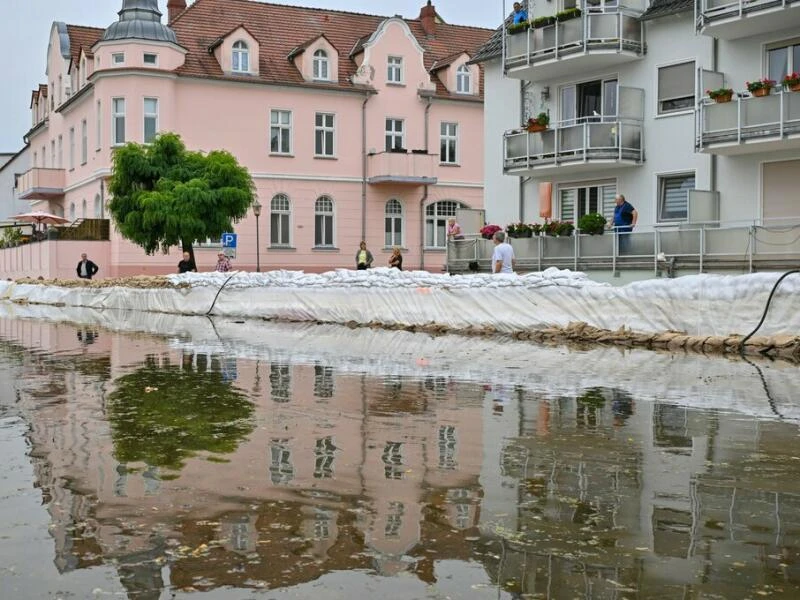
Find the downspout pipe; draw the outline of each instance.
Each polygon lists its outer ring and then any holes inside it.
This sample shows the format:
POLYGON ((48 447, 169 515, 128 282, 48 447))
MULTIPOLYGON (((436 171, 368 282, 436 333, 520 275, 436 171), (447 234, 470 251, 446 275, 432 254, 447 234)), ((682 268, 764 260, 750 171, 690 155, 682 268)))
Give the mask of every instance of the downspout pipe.
MULTIPOLYGON (((423 194, 420 201, 420 270, 424 271, 425 259, 424 253, 425 247, 425 203, 428 197, 428 184, 424 185, 423 194)), ((429 115, 433 97, 433 93, 425 94, 426 104, 424 116, 424 139, 423 148, 426 154, 429 152, 429 115)))
POLYGON ((366 240, 367 219, 366 215, 367 203, 367 144, 366 121, 366 107, 367 103, 370 98, 370 94, 366 93, 363 100, 361 109, 362 149, 362 171, 361 194, 361 240, 366 240))
MULTIPOLYGON (((717 173, 718 161, 716 153, 711 153, 709 170, 710 186, 712 192, 717 193, 717 173)), ((712 61, 711 70, 717 73, 719 50, 719 40, 715 36, 712 40, 712 61)))

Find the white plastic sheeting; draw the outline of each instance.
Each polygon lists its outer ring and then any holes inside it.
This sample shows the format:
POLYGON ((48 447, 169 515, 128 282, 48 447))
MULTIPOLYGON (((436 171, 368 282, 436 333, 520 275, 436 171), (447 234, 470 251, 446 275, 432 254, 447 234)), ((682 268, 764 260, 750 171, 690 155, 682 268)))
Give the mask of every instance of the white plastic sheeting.
MULTIPOLYGON (((624 326, 640 332, 683 331, 691 335, 747 334, 758 322, 778 272, 736 276, 700 275, 669 279, 655 279, 617 287, 590 281, 584 274, 555 269, 524 275, 467 275, 453 276, 379 268, 367 271, 338 270, 322 274, 283 271, 227 274, 215 273, 172 275, 172 282, 188 282, 192 287, 179 289, 99 288, 72 288, 0 282, 0 298, 46 304, 198 315, 209 311, 222 284, 231 277, 213 307, 214 315, 339 323, 355 322, 412 325, 438 324, 451 329, 490 328, 503 332, 564 325, 579 320, 595 327, 614 330, 624 326)), ((791 276, 785 279, 775 296, 768 317, 758 334, 800 333, 800 311, 796 311, 800 276, 791 276)))
POLYGON ((498 396, 507 395, 516 387, 534 391, 545 398, 574 397, 595 386, 629 393, 635 400, 664 401, 677 405, 728 410, 768 418, 781 418, 800 422, 800 400, 795 391, 800 388, 800 368, 782 361, 749 362, 744 360, 603 347, 580 352, 561 347, 545 347, 525 342, 479 338, 467 339, 454 335, 435 336, 362 328, 353 330, 337 325, 275 323, 253 320, 238 322, 229 318, 190 317, 122 311, 109 311, 0 303, 0 318, 20 318, 101 326, 114 331, 150 333, 165 337, 174 350, 287 364, 324 364, 341 373, 362 373, 374 376, 442 377, 492 386, 498 396))

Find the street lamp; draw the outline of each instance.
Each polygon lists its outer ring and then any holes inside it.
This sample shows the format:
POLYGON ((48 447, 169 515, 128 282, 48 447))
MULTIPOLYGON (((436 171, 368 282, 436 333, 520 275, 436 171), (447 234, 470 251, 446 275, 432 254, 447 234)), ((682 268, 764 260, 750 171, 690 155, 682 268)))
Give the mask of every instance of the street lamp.
POLYGON ((252 205, 253 213, 256 219, 256 263, 257 261, 256 270, 258 272, 260 272, 260 243, 259 220, 262 206, 256 197, 252 205))

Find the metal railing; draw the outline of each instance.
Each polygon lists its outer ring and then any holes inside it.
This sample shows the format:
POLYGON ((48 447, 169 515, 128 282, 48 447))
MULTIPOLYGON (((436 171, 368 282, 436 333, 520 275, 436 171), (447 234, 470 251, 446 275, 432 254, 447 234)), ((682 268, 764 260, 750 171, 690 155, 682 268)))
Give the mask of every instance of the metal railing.
MULTIPOLYGON (((749 224, 718 226, 703 224, 691 225, 685 224, 674 228, 626 233, 608 232, 602 235, 585 235, 576 230, 574 235, 565 237, 535 236, 528 238, 512 238, 508 240, 514 247, 518 271, 539 271, 551 267, 587 270, 652 269, 656 275, 661 271, 694 270, 701 273, 709 269, 733 269, 752 273, 755 269, 800 263, 800 218, 790 224, 780 225, 749 224)), ((463 241, 450 241, 447 248, 447 268, 449 272, 490 271, 494 243, 472 234, 463 241)))
POLYGON ((788 135, 800 133, 800 93, 773 88, 773 93, 763 97, 755 97, 750 95, 736 94, 731 102, 717 103, 707 98, 700 102, 697 113, 697 135, 696 146, 700 148, 717 143, 740 143, 761 138, 781 138, 788 135))
POLYGON ((742 18, 747 15, 764 10, 768 10, 785 8, 800 4, 800 0, 695 0, 695 16, 696 28, 699 29, 716 20, 728 19, 734 17, 742 18))

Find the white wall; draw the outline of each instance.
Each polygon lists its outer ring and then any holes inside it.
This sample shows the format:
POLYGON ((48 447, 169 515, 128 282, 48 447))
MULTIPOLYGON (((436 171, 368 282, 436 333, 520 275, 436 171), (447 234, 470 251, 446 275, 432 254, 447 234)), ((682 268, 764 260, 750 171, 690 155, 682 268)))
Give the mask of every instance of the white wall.
POLYGON ((9 216, 30 210, 29 202, 17 199, 17 193, 15 189, 15 174, 20 174, 26 172, 30 167, 30 152, 27 148, 26 150, 0 167, 0 222, 4 221, 9 216))

